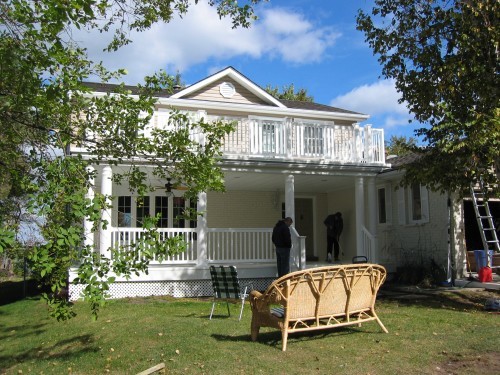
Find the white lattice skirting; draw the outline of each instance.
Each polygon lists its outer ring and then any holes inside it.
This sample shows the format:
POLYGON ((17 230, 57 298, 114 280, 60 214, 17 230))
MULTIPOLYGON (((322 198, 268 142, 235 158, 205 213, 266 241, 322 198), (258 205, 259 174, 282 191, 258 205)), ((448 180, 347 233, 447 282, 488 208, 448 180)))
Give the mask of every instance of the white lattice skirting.
MULTIPOLYGON (((187 281, 164 281, 132 282, 117 282, 110 285, 109 294, 112 299, 135 297, 162 296, 185 297, 204 297, 213 295, 213 290, 211 280, 191 280, 187 281)), ((252 284, 253 289, 264 291, 274 280, 274 278, 261 278, 257 279, 240 279, 241 285, 252 284)), ((69 289, 69 301, 75 301, 81 298, 81 293, 85 286, 81 284, 76 285, 70 284, 69 289)))

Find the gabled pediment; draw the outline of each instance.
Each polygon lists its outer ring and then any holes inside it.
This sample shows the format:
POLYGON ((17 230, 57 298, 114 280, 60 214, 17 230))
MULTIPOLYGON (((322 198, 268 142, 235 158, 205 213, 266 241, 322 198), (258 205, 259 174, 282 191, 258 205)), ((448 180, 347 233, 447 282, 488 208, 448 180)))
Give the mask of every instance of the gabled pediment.
POLYGON ((232 67, 229 67, 225 69, 193 84, 174 94, 170 98, 179 99, 185 99, 214 101, 228 103, 267 105, 286 109, 286 106, 232 67))

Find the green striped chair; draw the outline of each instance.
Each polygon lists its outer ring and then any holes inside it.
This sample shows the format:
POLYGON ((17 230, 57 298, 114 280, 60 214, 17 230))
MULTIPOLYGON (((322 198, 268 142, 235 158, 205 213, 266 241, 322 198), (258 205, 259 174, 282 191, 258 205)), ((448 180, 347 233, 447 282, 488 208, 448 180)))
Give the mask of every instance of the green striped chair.
POLYGON ((241 320, 245 300, 248 296, 251 290, 253 289, 251 284, 240 286, 236 268, 235 266, 210 266, 210 271, 214 295, 212 307, 209 320, 211 320, 217 301, 225 301, 227 305, 228 315, 230 316, 229 302, 234 303, 239 303, 241 300, 241 306, 239 320, 241 320))

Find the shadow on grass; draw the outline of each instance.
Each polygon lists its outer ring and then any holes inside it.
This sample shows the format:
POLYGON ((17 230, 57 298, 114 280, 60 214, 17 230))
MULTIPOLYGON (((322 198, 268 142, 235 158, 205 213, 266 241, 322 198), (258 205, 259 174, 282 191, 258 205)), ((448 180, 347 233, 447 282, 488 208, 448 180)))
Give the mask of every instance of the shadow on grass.
POLYGON ((5 281, 0 281, 0 306, 9 304, 15 302, 19 301, 26 298, 39 296, 42 292, 42 288, 39 288, 38 284, 35 280, 17 281, 12 281, 9 280, 5 281))
POLYGON ((395 301, 402 305, 411 306, 418 306, 428 308, 470 311, 484 311, 484 304, 487 299, 492 298, 500 298, 500 292, 496 291, 488 291, 481 289, 454 288, 432 289, 425 289, 412 286, 403 286, 389 289, 382 288, 380 293, 377 298, 377 301, 395 301))
MULTIPOLYGON (((97 352, 100 350, 91 335, 82 335, 58 341, 52 345, 47 345, 32 347, 28 349, 22 350, 14 355, 0 355, 0 368, 7 369, 17 364, 32 361, 45 361, 66 360, 70 360, 76 357, 79 357, 88 353, 97 352)), ((33 328, 35 327, 28 327, 28 330, 33 328)))
MULTIPOLYGON (((327 330, 319 331, 299 332, 288 335, 288 344, 292 344, 296 342, 321 340, 330 335, 342 336, 351 335, 357 333, 361 333, 360 329, 358 329, 351 327, 340 327, 327 330)), ((277 330, 275 331, 259 333, 258 338, 254 343, 277 348, 281 351, 282 345, 282 340, 281 331, 277 330)), ((250 334, 236 336, 232 335, 213 334, 210 336, 219 341, 234 342, 252 342, 250 334)))

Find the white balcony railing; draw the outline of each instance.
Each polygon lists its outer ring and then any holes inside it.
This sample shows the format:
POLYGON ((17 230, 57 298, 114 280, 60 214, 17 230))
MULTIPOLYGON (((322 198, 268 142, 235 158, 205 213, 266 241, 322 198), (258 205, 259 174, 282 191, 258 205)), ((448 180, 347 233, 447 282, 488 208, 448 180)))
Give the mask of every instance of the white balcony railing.
MULTIPOLYGON (((343 163, 372 164, 385 164, 384 141, 383 129, 373 129, 369 124, 363 128, 358 125, 350 126, 323 122, 315 123, 315 122, 287 119, 280 120, 252 118, 236 118, 224 117, 223 119, 229 121, 235 121, 237 125, 235 131, 225 137, 222 151, 227 155, 242 157, 292 159, 323 160, 343 163)), ((214 121, 222 118, 214 116, 209 116, 208 121, 214 121)))

